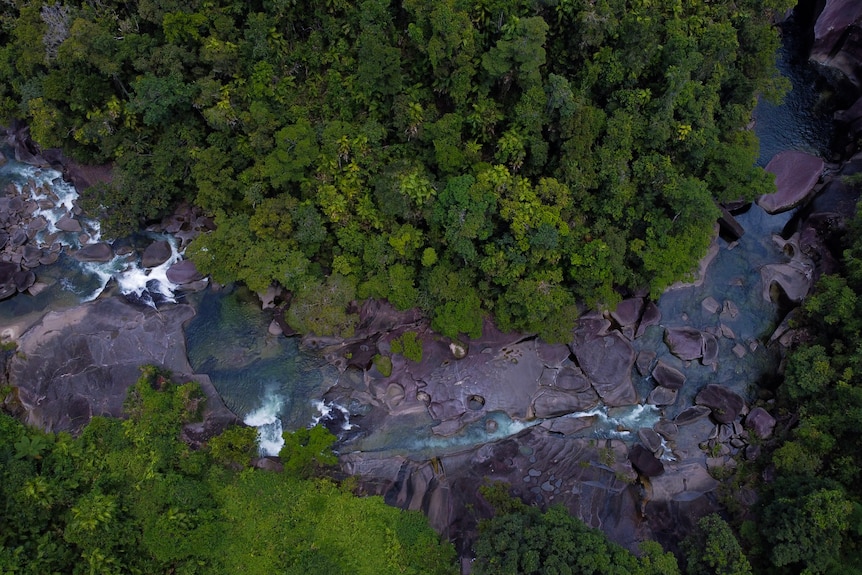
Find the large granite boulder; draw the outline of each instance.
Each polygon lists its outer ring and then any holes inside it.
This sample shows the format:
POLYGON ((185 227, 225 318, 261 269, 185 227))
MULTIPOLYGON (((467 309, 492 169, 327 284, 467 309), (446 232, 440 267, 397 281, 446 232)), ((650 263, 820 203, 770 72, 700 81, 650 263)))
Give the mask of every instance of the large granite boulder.
POLYGON ((182 260, 172 265, 167 271, 166 276, 169 282, 180 285, 188 284, 203 279, 203 275, 198 271, 194 263, 190 260, 182 260))
POLYGON ((686 380, 686 376, 681 372, 663 361, 659 360, 652 372, 652 376, 654 380, 658 385, 669 389, 676 390, 680 389, 684 384, 686 380))
POLYGON ((27 414, 25 422, 48 431, 78 431, 95 415, 120 417, 127 390, 140 377, 140 366, 151 364, 170 370, 182 378, 191 378, 199 381, 207 397, 207 411, 204 422, 193 427, 189 432, 200 439, 218 432, 237 418, 226 409, 208 378, 194 376, 188 363, 182 325, 195 314, 193 308, 187 305, 177 305, 159 311, 133 306, 120 298, 105 298, 61 312, 50 312, 18 339, 18 352, 9 363, 9 384, 17 389, 18 397, 27 414))
POLYGON ((83 247, 75 253, 75 258, 83 262, 109 262, 113 257, 113 251, 110 245, 104 242, 97 242, 83 247))
POLYGON ((756 202, 767 212, 773 214, 789 210, 803 202, 808 196, 822 175, 824 164, 823 159, 804 152, 791 150, 781 152, 771 159, 765 169, 775 175, 776 192, 762 195, 756 202))
POLYGON ((826 0, 814 26, 814 41, 810 54, 811 60, 832 70, 840 77, 844 78, 856 87, 862 87, 862 4, 856 0, 826 0))
POLYGON ((632 381, 631 374, 636 355, 631 344, 616 331, 611 334, 586 341, 580 344, 572 343, 572 350, 581 368, 605 404, 610 407, 637 404, 637 393, 632 381))
POLYGON ((640 444, 636 444, 631 449, 628 456, 633 467, 646 477, 653 477, 658 476, 664 473, 664 466, 660 460, 647 448, 640 444))
POLYGON ((754 433, 759 437, 763 439, 769 438, 772 434, 776 424, 775 418, 764 409, 760 407, 756 407, 750 411, 745 420, 745 427, 754 433))
POLYGON ((598 396, 593 389, 577 392, 541 386, 533 399, 533 412, 535 417, 543 419, 561 416, 572 413, 587 411, 598 405, 598 396))
POLYGON ((721 385, 713 384, 709 384, 702 389, 697 395, 695 399, 695 404, 710 408, 712 417, 719 423, 731 423, 735 421, 745 407, 745 403, 742 397, 733 391, 721 385))
POLYGON ((704 334, 699 330, 689 327, 677 327, 673 328, 666 328, 664 338, 671 352, 680 359, 684 361, 689 361, 699 359, 703 356, 704 334))
POLYGON ((164 263, 172 256, 172 250, 170 244, 164 240, 159 240, 150 244, 143 252, 141 265, 146 268, 155 267, 164 263))

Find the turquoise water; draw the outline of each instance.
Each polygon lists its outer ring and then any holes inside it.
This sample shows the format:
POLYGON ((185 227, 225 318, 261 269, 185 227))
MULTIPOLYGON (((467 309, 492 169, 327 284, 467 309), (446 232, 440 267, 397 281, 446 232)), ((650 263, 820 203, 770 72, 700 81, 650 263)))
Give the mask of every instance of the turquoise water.
POLYGON ((197 314, 185 328, 189 360, 195 372, 208 374, 229 409, 244 419, 254 415, 273 424, 264 440, 277 443, 281 428, 292 430, 309 425, 320 412, 313 401, 321 398, 326 390, 334 384, 339 374, 318 356, 299 350, 298 339, 270 335, 267 329, 272 317, 270 313, 261 309, 256 295, 244 288, 208 290, 195 297, 197 314))

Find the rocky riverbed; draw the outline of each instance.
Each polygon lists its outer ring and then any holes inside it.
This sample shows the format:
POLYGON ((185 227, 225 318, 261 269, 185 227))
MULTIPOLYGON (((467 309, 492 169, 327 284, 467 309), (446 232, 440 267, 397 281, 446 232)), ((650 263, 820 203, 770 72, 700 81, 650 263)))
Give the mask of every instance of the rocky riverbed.
MULTIPOLYGON (((768 413, 771 377, 779 368, 782 348, 800 336, 780 320, 806 295, 818 276, 834 268, 833 246, 859 195, 845 178, 862 171, 862 156, 838 164, 808 152, 793 151, 777 156, 766 168, 777 176, 778 191, 735 216, 736 239, 717 238, 696 285, 680 286, 656 302, 632 296, 612 312, 591 312, 582 317, 569 342, 552 346, 528 335, 501 333, 488 321, 481 338, 456 342, 439 337, 416 312, 400 313, 377 301, 363 304, 358 334, 347 342, 307 338, 302 344, 325 357, 341 374, 323 398, 346 407, 352 425, 339 444, 343 470, 358 476, 364 492, 381 494, 392 504, 425 511, 438 531, 457 540, 466 554, 477 520, 488 512, 477 492, 485 481, 505 481, 523 499, 541 505, 559 503, 629 548, 650 537, 671 544, 701 516, 721 506, 722 480, 739 460, 753 460, 779 423, 768 413), (424 357, 417 363, 392 352, 392 341, 407 332, 418 334, 424 357), (392 372, 382 373, 372 359, 378 354, 392 355, 392 372), (784 211, 796 206, 798 217, 784 211)), ((195 311, 188 304, 150 308, 106 294, 93 302, 46 314, 33 312, 20 327, 4 326, 4 339, 15 339, 19 351, 3 356, 4 381, 15 389, 6 407, 47 430, 78 430, 92 414, 119 415, 126 388, 135 381, 139 364, 154 363, 201 382, 211 401, 206 426, 188 431, 199 441, 234 420, 204 374, 194 374, 187 361, 183 329, 195 311)), ((5 191, 0 279, 2 290, 17 298, 36 297, 39 273, 52 263, 41 259, 67 250, 39 238, 48 226, 32 216, 40 201, 32 196, 43 184, 35 181, 25 190, 5 191)), ((821 34, 815 46, 829 58, 813 57, 846 84, 859 85, 854 35, 821 34)), ((158 228, 186 240, 212 223, 187 209, 158 228)), ((109 259, 123 255, 123 244, 84 246, 78 229, 68 232, 78 235, 77 258, 109 259)), ((862 128, 861 99, 836 116, 853 138, 862 128)), ((173 280, 199 289, 200 278, 188 263, 177 263, 173 280)), ((154 263, 164 255, 165 245, 149 242, 130 257, 154 263)), ((35 154, 17 134, 18 158, 53 166, 49 156, 35 154)), ((827 1, 821 18, 847 17, 846 2, 827 1)), ((751 504, 756 494, 741 489, 732 496, 743 506, 751 504)), ((858 31, 859 13, 846 26, 858 31)))

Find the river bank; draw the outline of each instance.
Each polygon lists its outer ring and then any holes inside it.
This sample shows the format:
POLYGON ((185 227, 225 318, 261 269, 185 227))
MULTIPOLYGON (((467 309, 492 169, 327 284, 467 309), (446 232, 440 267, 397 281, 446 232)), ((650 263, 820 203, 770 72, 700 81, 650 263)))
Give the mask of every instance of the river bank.
MULTIPOLYGON (((391 504, 425 511, 438 531, 458 540, 465 554, 476 522, 486 511, 476 489, 484 480, 508 481, 516 494, 535 504, 561 503, 589 523, 630 547, 647 538, 671 543, 688 531, 696 518, 722 505, 721 478, 737 458, 757 458, 752 432, 766 437, 775 423, 756 409, 758 400, 767 403, 780 356, 774 345, 792 337, 780 324, 792 302, 805 294, 829 256, 812 242, 820 233, 788 229, 794 220, 790 211, 771 216, 756 205, 737 217, 746 233, 737 242, 716 238, 715 255, 699 285, 669 291, 656 303, 632 297, 612 314, 595 313, 584 317, 569 344, 550 346, 530 336, 500 333, 488 322, 481 338, 459 342, 468 352, 459 360, 447 341, 435 335, 417 314, 397 314, 380 303, 368 303, 360 312, 360 332, 350 341, 303 340, 307 349, 288 352, 324 358, 335 374, 314 384, 316 396, 290 382, 290 400, 278 418, 295 426, 307 421, 310 401, 324 399, 344 406, 350 419, 339 447, 344 471, 358 476, 365 492, 383 495, 391 504), (393 351, 393 341, 413 332, 423 344, 421 363, 393 351), (392 370, 386 375, 373 362, 375 354, 391 356, 392 370)), ((242 340, 200 357, 194 369, 182 362, 201 348, 188 349, 176 330, 191 318, 185 306, 137 309, 109 298, 38 320, 39 309, 26 316, 33 328, 15 333, 26 358, 12 357, 8 362, 12 385, 22 390, 29 378, 39 387, 20 395, 31 414, 47 409, 46 401, 55 401, 57 417, 76 424, 89 413, 120 414, 114 398, 102 407, 82 404, 83 391, 64 392, 52 382, 71 379, 72 366, 82 374, 99 364, 99 377, 81 385, 90 397, 98 399, 110 382, 122 383, 132 376, 132 367, 111 367, 120 350, 155 350, 130 357, 134 361, 161 363, 181 373, 220 371, 219 353, 235 355, 227 371, 249 371, 273 355, 289 353, 272 344, 281 339, 276 333, 245 349, 242 340), (104 324, 81 311, 103 307, 121 324, 104 324), (79 337, 70 356, 52 352, 48 345, 63 345, 70 335, 79 337), (156 336, 154 340, 123 339, 126 326, 156 336), (28 363, 43 370, 29 373, 23 366, 28 363)), ((230 405, 243 405, 243 418, 255 408, 251 400, 234 398, 237 386, 227 377, 214 385, 230 405)), ((213 340, 225 342, 225 325, 213 325, 213 340)), ((812 187, 838 189, 842 180, 833 178, 812 187)), ((846 176, 850 170, 826 165, 819 170, 846 176)), ((736 495, 747 506, 756 494, 744 490, 736 495)), ((308 371, 321 371, 321 362, 309 361, 308 371)), ((307 376, 300 372, 289 376, 298 382, 307 376)))

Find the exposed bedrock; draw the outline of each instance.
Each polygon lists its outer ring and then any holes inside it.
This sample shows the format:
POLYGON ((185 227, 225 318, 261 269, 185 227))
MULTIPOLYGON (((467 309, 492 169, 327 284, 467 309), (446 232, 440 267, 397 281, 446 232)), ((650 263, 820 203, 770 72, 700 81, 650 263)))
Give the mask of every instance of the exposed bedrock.
POLYGON ((775 175, 776 192, 762 195, 756 202, 767 212, 773 214, 789 210, 799 205, 809 198, 816 184, 823 173, 824 163, 821 158, 804 152, 791 150, 780 152, 767 164, 765 170, 775 175))
POLYGON ((9 384, 17 389, 17 396, 27 414, 27 423, 49 431, 78 431, 95 415, 120 417, 127 390, 140 377, 140 366, 151 364, 171 370, 180 378, 194 379, 200 383, 207 397, 205 423, 189 426, 188 436, 204 440, 238 419, 227 410, 207 376, 194 376, 188 363, 182 325, 195 314, 189 305, 178 305, 159 311, 130 305, 120 298, 105 298, 62 312, 50 312, 18 339, 18 351, 8 364, 9 384))
POLYGON ((589 378, 604 404, 611 407, 636 404, 638 399, 630 374, 635 361, 635 353, 631 344, 616 331, 610 334, 587 341, 579 345, 572 343, 572 350, 585 375, 589 378))
POLYGON ((839 85, 847 81, 858 89, 862 88, 862 4, 856 0, 826 0, 814 26, 814 41, 810 54, 810 60, 822 65, 824 76, 839 85))

